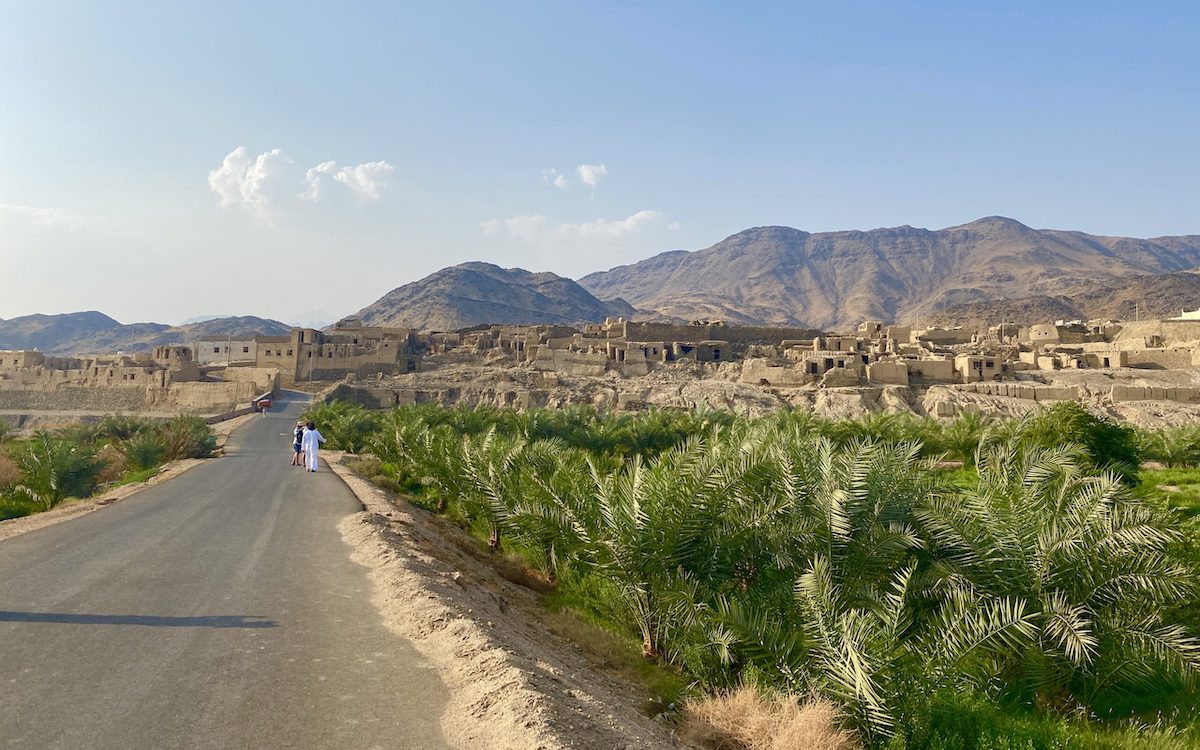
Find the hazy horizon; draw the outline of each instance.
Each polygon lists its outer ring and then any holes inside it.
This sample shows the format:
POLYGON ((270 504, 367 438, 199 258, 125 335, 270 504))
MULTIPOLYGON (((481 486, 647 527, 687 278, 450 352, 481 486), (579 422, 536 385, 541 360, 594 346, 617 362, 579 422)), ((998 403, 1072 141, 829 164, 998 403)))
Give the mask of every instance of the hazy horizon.
POLYGON ((1188 52, 1200 9, 1189 4, 1017 3, 986 9, 947 4, 848 3, 832 7, 676 5, 394 7, 386 4, 331 9, 317 4, 166 6, 12 3, 0 12, 0 318, 96 309, 121 321, 175 322, 228 310, 293 322, 300 316, 346 316, 396 287, 471 259, 578 277, 675 249, 698 250, 751 226, 784 225, 814 232, 912 225, 937 229, 1000 214, 1034 227, 1143 238, 1200 233, 1200 133, 1200 70, 1188 52))

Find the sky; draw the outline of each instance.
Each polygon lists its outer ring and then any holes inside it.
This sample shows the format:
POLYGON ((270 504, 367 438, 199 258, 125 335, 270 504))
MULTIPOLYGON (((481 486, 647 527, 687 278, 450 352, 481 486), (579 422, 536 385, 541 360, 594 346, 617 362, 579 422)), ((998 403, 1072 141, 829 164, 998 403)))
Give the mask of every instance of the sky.
POLYGON ((1035 227, 1141 237, 1200 233, 1200 4, 1080 2, 750 2, 138 3, 0 0, 0 318, 95 309, 127 322, 177 323, 196 316, 250 314, 296 323, 330 322, 444 266, 475 260, 577 277, 674 249, 699 250, 747 227, 776 224, 817 231, 911 225, 936 229, 999 213, 1035 227))

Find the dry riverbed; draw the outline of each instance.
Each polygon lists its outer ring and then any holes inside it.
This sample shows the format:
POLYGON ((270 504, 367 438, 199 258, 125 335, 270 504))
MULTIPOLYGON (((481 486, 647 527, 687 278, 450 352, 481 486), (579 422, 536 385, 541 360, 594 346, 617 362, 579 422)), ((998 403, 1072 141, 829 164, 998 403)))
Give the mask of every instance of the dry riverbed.
POLYGON ((677 747, 671 725, 651 718, 642 710, 649 697, 645 688, 607 664, 599 654, 590 652, 556 634, 555 616, 545 610, 534 591, 504 579, 470 537, 427 512, 396 499, 342 465, 340 454, 328 455, 329 464, 361 500, 366 510, 343 520, 339 527, 356 561, 370 569, 375 601, 389 628, 410 642, 436 669, 452 695, 441 725, 452 746, 484 750, 605 750, 677 747))

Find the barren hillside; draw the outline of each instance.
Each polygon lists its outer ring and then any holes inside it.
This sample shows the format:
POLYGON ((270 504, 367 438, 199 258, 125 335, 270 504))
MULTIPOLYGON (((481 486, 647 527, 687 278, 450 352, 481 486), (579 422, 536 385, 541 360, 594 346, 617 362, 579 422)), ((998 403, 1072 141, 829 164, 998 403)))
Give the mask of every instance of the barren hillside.
POLYGON ((53 315, 30 315, 0 321, 0 349, 37 349, 49 354, 64 355, 121 351, 146 351, 158 345, 173 343, 190 343, 200 336, 213 335, 286 335, 291 327, 279 321, 250 316, 221 318, 180 326, 152 323, 123 324, 100 312, 88 311, 53 315))
MULTIPOLYGON (((944 309, 1008 298, 1055 298, 1098 295, 1130 278, 1184 271, 1200 266, 1200 236, 1168 237, 1147 240, 1089 235, 1078 232, 1032 229, 1010 218, 991 217, 938 231, 907 227, 813 234, 786 227, 760 227, 742 231, 709 248, 694 252, 672 251, 632 265, 584 276, 579 283, 598 297, 621 297, 640 309, 683 318, 717 318, 748 324, 810 325, 828 329, 845 328, 865 319, 916 322, 944 309)), ((1177 301, 1172 308, 1193 302, 1177 301)))
POLYGON ((367 325, 403 326, 425 330, 452 330, 486 323, 503 324, 541 323, 568 324, 603 321, 608 316, 630 316, 634 310, 622 300, 601 301, 572 280, 550 273, 533 273, 520 269, 504 269, 488 263, 474 262, 443 269, 421 280, 399 287, 357 313, 367 325))

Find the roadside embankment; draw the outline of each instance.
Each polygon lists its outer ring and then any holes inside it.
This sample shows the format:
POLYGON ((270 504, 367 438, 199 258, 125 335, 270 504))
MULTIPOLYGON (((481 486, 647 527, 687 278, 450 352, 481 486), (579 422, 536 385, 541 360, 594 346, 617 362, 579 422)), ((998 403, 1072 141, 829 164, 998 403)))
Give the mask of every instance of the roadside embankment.
POLYGON ((555 633, 549 615, 532 590, 505 580, 469 536, 425 511, 394 500, 393 496, 353 473, 335 452, 326 456, 329 464, 363 503, 364 511, 345 518, 339 526, 355 561, 369 568, 374 588, 373 600, 389 628, 409 641, 436 669, 452 695, 442 720, 443 732, 452 746, 477 750, 602 750, 675 747, 670 725, 650 719, 638 709, 647 702, 646 690, 555 633))

